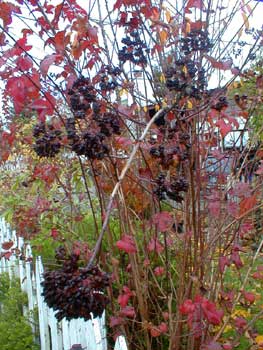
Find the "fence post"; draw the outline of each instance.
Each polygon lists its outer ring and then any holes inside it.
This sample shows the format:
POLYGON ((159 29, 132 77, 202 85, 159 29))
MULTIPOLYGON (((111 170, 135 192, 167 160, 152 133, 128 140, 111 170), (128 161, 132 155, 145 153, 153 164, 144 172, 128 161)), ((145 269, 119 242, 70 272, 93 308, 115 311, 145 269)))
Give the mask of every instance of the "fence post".
POLYGON ((40 257, 37 257, 36 262, 36 282, 37 300, 38 304, 39 324, 40 336, 41 350, 50 350, 50 342, 48 325, 47 308, 45 303, 44 302, 42 294, 41 296, 42 291, 41 282, 43 271, 43 266, 40 257))

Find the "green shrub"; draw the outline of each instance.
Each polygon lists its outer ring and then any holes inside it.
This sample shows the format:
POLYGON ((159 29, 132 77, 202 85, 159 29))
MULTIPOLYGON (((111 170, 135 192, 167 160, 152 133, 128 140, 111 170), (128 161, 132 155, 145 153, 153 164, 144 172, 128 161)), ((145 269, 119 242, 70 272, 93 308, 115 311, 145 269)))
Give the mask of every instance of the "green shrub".
POLYGON ((36 342, 28 316, 23 314, 23 310, 27 304, 27 297, 25 293, 21 291, 19 281, 15 279, 10 280, 8 274, 5 273, 0 275, 0 346, 0 350, 38 350, 39 346, 36 342))

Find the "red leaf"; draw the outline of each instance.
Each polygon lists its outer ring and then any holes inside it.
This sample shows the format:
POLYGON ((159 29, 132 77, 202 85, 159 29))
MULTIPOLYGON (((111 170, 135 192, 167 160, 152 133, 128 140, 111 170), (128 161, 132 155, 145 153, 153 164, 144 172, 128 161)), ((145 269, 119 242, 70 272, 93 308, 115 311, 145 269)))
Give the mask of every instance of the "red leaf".
POLYGON ((135 294, 126 286, 124 286, 123 289, 123 293, 118 296, 118 302, 121 307, 121 308, 125 308, 127 305, 129 301, 129 299, 135 294))
POLYGON ((116 143, 121 146, 123 147, 127 147, 131 145, 132 145, 132 141, 130 139, 123 137, 117 136, 115 139, 116 143))
POLYGON ((54 108, 53 101, 50 101, 44 98, 43 98, 35 100, 31 105, 31 108, 37 111, 39 118, 39 120, 44 121, 45 121, 45 116, 48 115, 52 115, 54 111, 54 108))
POLYGON ((204 298, 203 299, 201 303, 201 306, 204 313, 204 315, 208 322, 214 325, 218 325, 221 323, 224 313, 222 310, 217 310, 215 304, 204 298))
POLYGON ((225 256, 221 256, 219 259, 219 269, 221 273, 223 273, 225 269, 226 266, 230 266, 230 262, 229 258, 225 256))
POLYGON ((215 218, 218 218, 220 215, 221 204, 219 200, 214 200, 216 201, 209 201, 208 206, 209 211, 211 215, 215 218))
POLYGON ((0 1, 0 17, 3 21, 4 28, 5 27, 12 23, 12 13, 21 13, 21 11, 19 7, 12 4, 12 3, 0 1))
POLYGON ((161 331, 159 330, 160 329, 154 326, 152 326, 150 330, 150 333, 152 337, 159 337, 161 335, 161 331))
POLYGON ((179 307, 180 312, 184 315, 187 315, 193 313, 195 310, 195 306, 192 301, 193 300, 188 299, 186 300, 185 300, 183 304, 179 307))
POLYGON ((218 126, 219 129, 222 137, 225 137, 232 129, 232 127, 230 123, 224 123, 226 122, 222 119, 221 119, 217 121, 215 125, 218 126))
POLYGON ((240 257, 240 255, 238 251, 233 251, 231 255, 231 260, 235 265, 237 269, 241 268, 244 265, 240 257))
POLYGON ((33 65, 32 60, 28 57, 23 57, 21 56, 17 58, 16 62, 17 68, 21 70, 22 71, 27 71, 33 67, 33 65))
POLYGON ((189 0, 186 5, 186 10, 190 9, 191 8, 196 8, 202 10, 204 6, 203 3, 203 1, 201 0, 189 0))
POLYGON ((249 302, 250 304, 254 303, 256 298, 254 294, 251 292, 249 292, 243 291, 243 295, 245 300, 249 302))
POLYGON ((164 267, 161 267, 159 266, 154 269, 154 274, 157 276, 162 276, 163 275, 165 271, 164 267))
POLYGON ((117 241, 116 246, 121 250, 125 251, 127 253, 136 253, 137 251, 137 250, 133 237, 128 235, 124 235, 121 240, 117 241))
POLYGON ((259 75, 256 79, 256 87, 259 89, 263 89, 263 75, 259 75))
POLYGON ((165 211, 162 211, 162 212, 155 214, 152 218, 152 222, 157 226, 157 230, 163 232, 167 231, 172 225, 174 221, 173 217, 172 216, 169 212, 165 211))
POLYGON ((49 69, 52 64, 60 62, 60 61, 62 58, 63 57, 59 54, 52 54, 47 56, 41 61, 40 66, 40 70, 43 76, 46 77, 47 74, 49 69))
POLYGON ((121 317, 110 317, 110 327, 115 327, 121 325, 125 322, 123 318, 121 317))
POLYGON ((15 113, 19 114, 23 109, 26 98, 26 85, 25 78, 23 77, 13 77, 8 80, 8 81, 6 85, 6 90, 11 97, 12 95, 14 105, 15 113))
POLYGON ((51 235, 52 238, 56 240, 59 236, 59 233, 57 229, 56 228, 52 228, 51 231, 50 235, 51 235))
POLYGON ((252 278, 256 279, 257 280, 262 280, 263 282, 263 274, 258 271, 256 271, 256 272, 252 274, 252 278))
POLYGON ((123 316, 131 318, 135 317, 136 313, 135 312, 134 307, 130 306, 127 306, 120 311, 120 315, 123 316))
POLYGON ((229 192, 230 195, 240 197, 246 197, 244 198, 250 197, 251 193, 251 185, 250 187, 249 183, 241 182, 237 182, 234 186, 229 192))
POLYGON ((244 214, 255 207, 257 203, 257 194, 255 194, 247 198, 243 199, 240 203, 240 215, 242 215, 244 214))
POLYGON ((168 327, 166 323, 164 322, 162 322, 158 327, 161 332, 162 333, 166 333, 168 331, 168 327))
POLYGON ((238 318, 234 318, 236 319, 234 320, 236 328, 237 328, 238 332, 242 334, 245 327, 246 327, 247 323, 247 321, 242 317, 236 317, 238 318))
POLYGON ((55 37, 48 41, 52 43, 54 43, 56 50, 59 53, 63 53, 67 45, 70 41, 70 37, 69 36, 65 36, 65 31, 60 31, 56 33, 55 37))
POLYGON ((4 242, 2 243, 2 247, 4 250, 8 250, 13 246, 14 242, 12 241, 7 241, 9 242, 4 242))
POLYGON ((10 251, 6 252, 5 252, 1 254, 1 257, 3 257, 8 260, 9 260, 13 253, 10 251))
POLYGON ((231 59, 224 61, 218 61, 212 57, 208 55, 204 55, 205 58, 210 62, 212 67, 218 69, 223 70, 227 70, 231 69, 231 67, 233 63, 232 59, 231 59))
POLYGON ((220 343, 213 341, 210 342, 204 346, 205 347, 201 349, 205 350, 222 350, 222 347, 220 343))

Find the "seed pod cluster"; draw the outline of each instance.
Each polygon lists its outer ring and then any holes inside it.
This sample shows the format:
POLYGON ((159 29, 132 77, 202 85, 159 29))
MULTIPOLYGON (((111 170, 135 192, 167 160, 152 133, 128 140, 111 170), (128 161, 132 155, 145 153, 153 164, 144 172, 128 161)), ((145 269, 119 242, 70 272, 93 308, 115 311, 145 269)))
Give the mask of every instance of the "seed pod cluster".
POLYGON ((98 266, 86 267, 79 267, 79 255, 75 254, 67 255, 64 249, 60 249, 57 255, 57 261, 62 264, 62 268, 55 270, 47 271, 43 274, 44 279, 42 283, 44 300, 50 308, 53 308, 56 312, 55 316, 59 321, 65 318, 69 320, 77 318, 83 318, 87 320, 91 319, 91 312, 94 317, 100 317, 105 309, 109 301, 108 297, 105 294, 105 289, 109 284, 110 278, 108 274, 100 270, 98 266))
POLYGON ((43 122, 39 122, 41 123, 36 124, 33 129, 33 135, 35 139, 35 143, 33 146, 33 148, 39 157, 53 157, 57 154, 59 153, 61 146, 61 131, 55 128, 52 124, 48 124, 43 122))

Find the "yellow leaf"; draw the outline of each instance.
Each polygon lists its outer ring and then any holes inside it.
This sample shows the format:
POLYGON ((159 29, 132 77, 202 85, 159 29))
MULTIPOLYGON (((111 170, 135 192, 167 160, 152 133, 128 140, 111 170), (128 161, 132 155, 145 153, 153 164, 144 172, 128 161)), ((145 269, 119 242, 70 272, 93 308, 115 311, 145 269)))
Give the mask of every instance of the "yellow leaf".
POLYGON ((249 23, 247 15, 243 12, 242 11, 242 15, 244 22, 245 27, 248 31, 249 27, 249 23))
POLYGON ((159 34, 160 38, 160 41, 163 46, 166 42, 168 37, 168 34, 166 30, 162 30, 162 32, 161 30, 159 34))
POLYGON ((238 32, 238 39, 240 39, 241 35, 242 37, 243 31, 243 29, 242 26, 238 32))
POLYGON ((186 33, 186 34, 190 33, 191 29, 190 21, 189 23, 188 21, 186 24, 186 31, 185 29, 186 33))
POLYGON ((162 73, 160 76, 160 81, 161 83, 165 83, 166 81, 165 75, 162 73))
POLYGON ((246 318, 250 316, 250 310, 238 309, 239 310, 235 310, 235 312, 231 315, 232 317, 239 316, 246 318))
POLYGON ((227 333, 229 331, 233 329, 234 328, 230 325, 227 325, 225 328, 223 333, 227 333))
POLYGON ((126 89, 122 89, 119 91, 119 95, 122 96, 128 94, 128 90, 126 89))
POLYGON ((155 110, 156 112, 161 109, 160 108, 160 107, 157 103, 155 106, 155 110))
POLYGON ((167 9, 165 12, 166 19, 169 24, 171 20, 171 15, 169 11, 167 9))
POLYGON ((255 340, 258 345, 262 346, 263 344, 263 335, 260 335, 256 337, 255 340))
POLYGON ((187 102, 187 107, 188 109, 192 109, 193 105, 191 101, 189 99, 187 102))

